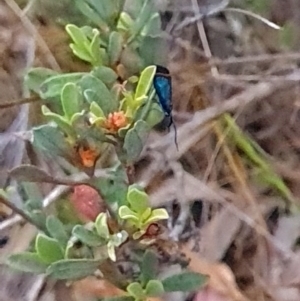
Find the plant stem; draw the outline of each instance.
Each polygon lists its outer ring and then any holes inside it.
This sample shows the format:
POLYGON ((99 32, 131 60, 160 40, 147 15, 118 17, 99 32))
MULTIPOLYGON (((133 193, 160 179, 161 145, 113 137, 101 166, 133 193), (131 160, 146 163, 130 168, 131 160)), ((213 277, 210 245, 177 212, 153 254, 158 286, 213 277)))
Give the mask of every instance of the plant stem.
POLYGON ((40 101, 40 97, 38 95, 34 95, 28 98, 21 99, 15 100, 9 100, 1 103, 0 105, 0 109, 5 109, 13 106, 17 106, 28 103, 40 101))
POLYGON ((25 220, 36 227, 36 228, 40 230, 44 230, 45 229, 41 229, 40 225, 39 225, 29 216, 22 210, 16 206, 10 201, 3 196, 1 194, 0 198, 0 202, 9 208, 15 213, 19 215, 25 220))

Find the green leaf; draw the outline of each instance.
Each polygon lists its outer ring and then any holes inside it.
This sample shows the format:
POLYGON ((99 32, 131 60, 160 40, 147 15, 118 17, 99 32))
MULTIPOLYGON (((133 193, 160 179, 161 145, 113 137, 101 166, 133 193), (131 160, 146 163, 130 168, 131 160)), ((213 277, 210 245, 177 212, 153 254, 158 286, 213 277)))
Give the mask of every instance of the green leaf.
POLYGON ((95 225, 97 232, 100 236, 101 237, 105 239, 109 239, 110 235, 107 223, 107 215, 104 213, 100 213, 97 218, 95 222, 95 225))
POLYGON ((75 4, 82 13, 90 20, 94 23, 98 25, 100 27, 106 27, 106 25, 102 18, 100 17, 98 13, 85 2, 81 0, 75 0, 75 4))
POLYGON ((128 31, 133 27, 134 21, 131 17, 127 12, 121 12, 120 15, 117 25, 118 32, 119 31, 123 31, 127 32, 128 31))
POLYGON ((169 217, 168 213, 165 209, 161 208, 157 209, 154 209, 151 213, 150 217, 146 220, 146 223, 149 224, 156 222, 160 220, 168 219, 169 217))
POLYGON ((127 240, 128 236, 128 234, 125 230, 121 230, 123 231, 116 233, 112 235, 111 234, 110 241, 115 247, 118 247, 127 240))
POLYGON ((126 183, 127 177, 126 173, 121 167, 116 170, 117 171, 114 170, 112 174, 113 179, 107 179, 103 178, 97 179, 94 184, 101 190, 104 199, 111 204, 118 202, 119 207, 120 206, 127 203, 126 201, 127 191, 128 188, 126 183))
POLYGON ((95 29, 94 30, 94 35, 89 48, 91 55, 93 59, 92 63, 94 66, 98 66, 102 64, 102 59, 100 49, 100 44, 99 31, 95 29))
POLYGON ((67 280, 75 280, 79 279, 84 278, 93 274, 98 268, 101 261, 97 260, 87 259, 63 259, 52 264, 48 267, 46 273, 50 276, 56 279, 67 280))
POLYGON ((67 32, 72 39, 77 45, 83 47, 84 49, 84 42, 88 42, 88 40, 86 36, 82 30, 80 28, 73 24, 68 24, 65 28, 67 32))
POLYGON ((23 252, 25 253, 14 254, 10 256, 7 260, 7 264, 11 267, 15 269, 20 271, 33 273, 40 274, 45 273, 45 272, 47 268, 47 264, 41 260, 37 253, 23 252))
POLYGON ((107 12, 105 0, 102 0, 100 3, 99 1, 97 2, 92 0, 88 0, 89 5, 93 8, 94 11, 98 13, 99 17, 100 16, 103 21, 107 22, 107 18, 106 13, 107 12))
POLYGON ((57 261, 63 258, 64 256, 60 245, 57 240, 49 237, 43 234, 39 233, 36 238, 35 245, 36 250, 39 256, 44 262, 49 264, 53 262, 57 261))
POLYGON ((62 74, 50 77, 41 84, 39 93, 41 97, 41 98, 46 99, 55 97, 60 96, 62 90, 64 86, 68 83, 76 83, 86 74, 84 73, 69 73, 65 74, 62 74))
POLYGON ((146 141, 147 140, 150 129, 146 122, 140 120, 135 123, 135 124, 133 128, 128 131, 125 137, 123 146, 127 154, 127 158, 129 161, 133 161, 137 160, 139 156, 142 151, 146 141))
POLYGON ((142 263, 141 268, 141 272, 142 284, 144 285, 150 281, 156 278, 156 274, 158 269, 158 260, 156 254, 150 250, 146 250, 146 251, 144 254, 142 263))
POLYGON ((153 37, 155 36, 144 36, 141 41, 140 44, 139 51, 139 55, 143 58, 144 66, 156 64, 154 65, 164 65, 167 60, 168 56, 168 51, 167 40, 165 39, 161 36, 153 37), (155 48, 152 47, 152 45, 155 45, 155 48))
POLYGON ((137 232, 133 233, 132 238, 135 240, 137 240, 141 238, 146 232, 146 230, 142 229, 144 230, 135 231, 137 232))
POLYGON ((102 64, 104 65, 108 65, 109 63, 108 59, 108 55, 106 51, 106 49, 102 48, 100 48, 100 55, 102 59, 102 64))
POLYGON ((154 13, 148 21, 142 31, 141 35, 156 37, 160 35, 161 33, 161 29, 162 27, 160 15, 158 13, 154 13))
POLYGON ((75 44, 71 43, 73 44, 70 44, 70 47, 75 56, 76 56, 82 60, 87 62, 92 63, 93 61, 93 59, 90 53, 86 49, 79 46, 80 45, 75 44))
POLYGON ((128 207, 124 205, 120 207, 118 213, 121 219, 128 219, 139 222, 139 219, 136 213, 134 212, 128 207))
POLYGON ((109 241, 107 245, 107 252, 108 256, 111 260, 115 262, 116 261, 116 257, 115 246, 109 241))
POLYGON ((149 206, 149 197, 145 192, 141 190, 136 187, 130 186, 128 190, 127 197, 128 201, 130 204, 132 209, 139 214, 142 214, 149 206))
POLYGON ((58 114, 54 113, 50 110, 44 105, 42 107, 42 111, 43 115, 47 117, 51 120, 55 122, 59 128, 65 132, 65 133, 71 137, 75 138, 76 136, 76 134, 73 128, 70 124, 66 118, 58 114))
POLYGON ((67 117, 69 121, 72 119, 73 115, 79 112, 80 110, 79 106, 80 96, 79 92, 75 83, 67 83, 63 88, 61 94, 61 100, 63 109, 66 117, 67 117))
POLYGON ((39 201, 29 199, 29 200, 25 202, 24 206, 24 210, 26 211, 41 210, 43 209, 42 203, 39 199, 39 201))
POLYGON ((80 27, 81 30, 88 39, 88 40, 92 40, 93 39, 95 30, 98 32, 98 29, 92 27, 87 25, 80 27))
POLYGON ((106 242, 94 232, 85 228, 86 227, 79 225, 77 225, 73 228, 72 233, 78 240, 79 240, 86 245, 94 247, 102 245, 106 242))
POLYGON ((95 141, 102 142, 108 142, 108 141, 104 133, 97 127, 92 127, 94 126, 87 128, 78 129, 78 135, 81 137, 85 137, 91 139, 95 141))
POLYGON ((132 296, 137 300, 143 300, 145 298, 145 294, 142 287, 140 283, 136 282, 132 282, 134 283, 129 284, 126 289, 128 293, 132 296))
POLYGON ((51 77, 59 75, 57 74, 59 73, 50 69, 40 67, 38 68, 34 68, 29 71, 25 76, 25 83, 28 88, 32 91, 39 94, 40 92, 40 87, 43 82, 47 79, 51 77))
POLYGON ((117 63, 120 57, 123 47, 124 42, 123 39, 122 35, 119 33, 114 31, 110 33, 109 40, 107 51, 109 58, 110 65, 112 65, 112 66, 117 63))
POLYGON ((163 120, 165 116, 159 104, 155 103, 151 103, 149 111, 144 119, 145 122, 152 128, 163 120))
POLYGON ((115 71, 108 67, 104 66, 100 66, 95 68, 94 68, 91 74, 100 80, 105 84, 109 85, 113 84, 117 80, 118 76, 115 72, 115 71))
POLYGON ((120 58, 120 63, 124 66, 126 70, 126 74, 130 76, 139 73, 144 66, 144 64, 143 60, 140 56, 138 50, 135 46, 136 45, 128 45, 123 49, 122 54, 120 58))
POLYGON ((108 23, 111 21, 112 16, 114 12, 114 6, 116 5, 115 1, 109 0, 100 0, 102 1, 94 0, 89 0, 90 3, 93 7, 98 13, 105 22, 108 23))
POLYGON ((151 280, 147 283, 145 291, 147 296, 152 297, 154 297, 162 295, 164 292, 164 287, 161 281, 157 280, 151 280))
MULTIPOLYGON (((80 259, 84 258, 85 259, 95 259, 92 250, 89 246, 82 244, 81 245, 74 239, 70 239, 65 250, 64 259, 80 259)), ((107 258, 107 254, 103 255, 102 256, 103 251, 100 255, 99 253, 101 252, 97 252, 97 259, 105 259, 107 258)))
POLYGON ((91 75, 85 75, 79 83, 83 91, 83 93, 86 99, 89 103, 96 102, 107 116, 109 113, 117 110, 117 102, 116 100, 103 82, 96 77, 91 75))
POLYGON ((135 99, 137 99, 145 97, 149 91, 153 83, 153 79, 156 71, 156 66, 149 66, 143 70, 139 79, 135 94, 135 99))
POLYGON ((46 219, 46 215, 43 211, 39 210, 35 210, 33 211, 28 211, 27 213, 34 222, 39 228, 40 229, 44 229, 42 230, 46 231, 46 224, 45 226, 46 219))
POLYGON ((144 0, 142 8, 138 16, 133 25, 131 30, 132 34, 131 38, 129 39, 130 43, 135 37, 135 36, 139 34, 147 23, 151 16, 152 16, 153 10, 153 5, 152 1, 148 0, 144 0))
POLYGON ((90 112, 93 114, 97 117, 103 117, 104 119, 105 115, 103 111, 96 102, 92 102, 90 106, 90 112))
POLYGON ((141 216, 140 214, 140 219, 143 223, 146 222, 147 222, 147 221, 151 216, 152 211, 150 207, 146 208, 146 210, 142 212, 141 216))
MULTIPOLYGON (((38 209, 43 209, 43 201, 44 195, 41 188, 37 183, 31 182, 23 182, 22 185, 23 190, 24 188, 25 198, 25 199, 29 200, 24 202, 26 206, 28 202, 28 206, 33 210, 38 209)), ((25 165, 20 165, 23 166, 25 165)))
POLYGON ((61 245, 66 246, 69 239, 69 237, 62 222, 56 217, 52 215, 51 215, 47 217, 46 223, 46 227, 48 231, 51 236, 52 237, 58 241, 61 245))
POLYGON ((70 124, 74 127, 75 127, 77 122, 80 123, 77 121, 82 120, 83 120, 86 113, 85 110, 80 111, 82 112, 75 113, 72 117, 70 121, 70 124))
POLYGON ((46 154, 50 154, 52 156, 62 156, 62 157, 66 156, 71 153, 71 149, 69 145, 66 141, 62 133, 55 127, 53 127, 48 125, 44 125, 33 129, 33 144, 36 148, 37 147, 46 153, 46 154))
POLYGON ((199 290, 206 282, 207 278, 206 276, 197 273, 191 272, 186 272, 172 276, 169 277, 163 280, 162 282, 165 292, 174 292, 178 291, 187 292, 199 290))
POLYGON ((124 94, 124 99, 122 99, 120 105, 120 109, 126 112, 126 116, 132 118, 135 110, 136 110, 136 104, 135 104, 133 92, 126 91, 122 91, 123 96, 124 94))

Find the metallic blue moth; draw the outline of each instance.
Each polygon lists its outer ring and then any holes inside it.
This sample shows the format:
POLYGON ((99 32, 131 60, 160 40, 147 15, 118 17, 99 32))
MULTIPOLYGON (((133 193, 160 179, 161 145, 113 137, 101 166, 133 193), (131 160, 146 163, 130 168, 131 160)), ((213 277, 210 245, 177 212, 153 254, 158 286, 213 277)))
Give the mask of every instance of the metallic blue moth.
POLYGON ((175 135, 175 143, 177 150, 178 148, 177 137, 177 129, 175 123, 173 122, 172 111, 172 79, 170 73, 168 69, 162 66, 157 65, 156 72, 156 73, 154 77, 153 84, 160 104, 164 112, 166 117, 170 120, 168 125, 168 129, 173 124, 175 135))

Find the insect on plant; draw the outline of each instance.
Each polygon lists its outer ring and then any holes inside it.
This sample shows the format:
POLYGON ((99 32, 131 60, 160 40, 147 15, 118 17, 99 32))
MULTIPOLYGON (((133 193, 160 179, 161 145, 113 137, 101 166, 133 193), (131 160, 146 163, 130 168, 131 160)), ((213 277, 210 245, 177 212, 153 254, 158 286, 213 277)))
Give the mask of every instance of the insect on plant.
POLYGON ((169 70, 165 67, 158 65, 157 64, 156 73, 154 77, 153 84, 157 94, 159 102, 163 110, 165 115, 169 120, 168 128, 170 128, 173 124, 175 138, 174 139, 177 150, 178 150, 177 133, 177 129, 175 124, 173 120, 172 111, 172 79, 169 70))

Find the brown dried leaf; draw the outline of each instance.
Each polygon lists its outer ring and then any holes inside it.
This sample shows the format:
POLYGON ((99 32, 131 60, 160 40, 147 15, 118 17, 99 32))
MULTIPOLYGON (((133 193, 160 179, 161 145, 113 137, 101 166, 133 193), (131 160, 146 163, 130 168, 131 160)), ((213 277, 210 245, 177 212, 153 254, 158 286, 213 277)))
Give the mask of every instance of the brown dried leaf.
POLYGON ((235 278, 232 272, 228 266, 221 263, 209 262, 201 258, 197 254, 193 252, 186 246, 183 246, 181 251, 190 259, 189 269, 195 272, 210 276, 209 277, 208 286, 210 287, 220 294, 229 298, 234 301, 249 301, 239 290, 236 283, 235 278))

